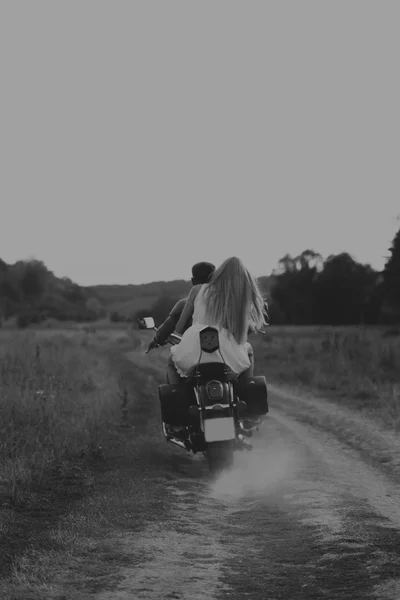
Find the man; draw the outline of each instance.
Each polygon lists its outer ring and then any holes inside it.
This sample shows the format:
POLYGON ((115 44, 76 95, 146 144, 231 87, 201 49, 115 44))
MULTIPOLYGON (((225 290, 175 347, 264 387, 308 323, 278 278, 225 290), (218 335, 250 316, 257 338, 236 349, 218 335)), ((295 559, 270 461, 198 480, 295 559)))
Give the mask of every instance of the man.
MULTIPOLYGON (((186 298, 185 298, 178 301, 172 309, 169 315, 162 325, 159 328, 155 336, 148 346, 148 350, 151 350, 165 343, 169 336, 174 331, 182 312, 186 302, 186 298)), ((192 268, 192 276, 191 281, 193 286, 195 285, 204 284, 208 282, 215 270, 215 265, 208 262, 198 262, 192 268)), ((187 322, 185 329, 187 329, 191 324, 191 322, 187 322)))

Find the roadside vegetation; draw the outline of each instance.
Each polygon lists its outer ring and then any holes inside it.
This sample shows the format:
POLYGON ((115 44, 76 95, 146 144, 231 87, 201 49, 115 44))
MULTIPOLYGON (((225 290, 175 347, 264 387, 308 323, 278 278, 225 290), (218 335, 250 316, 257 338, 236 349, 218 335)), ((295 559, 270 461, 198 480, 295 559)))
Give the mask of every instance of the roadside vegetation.
POLYGON ((400 429, 400 328, 390 327, 283 327, 269 327, 265 337, 251 340, 255 348, 257 372, 265 374, 268 381, 310 391, 342 403, 349 407, 362 411, 396 429, 400 429))
POLYGON ((32 496, 32 487, 36 488, 53 467, 61 469, 71 458, 92 454, 100 451, 110 418, 115 417, 118 394, 118 376, 111 372, 106 357, 101 351, 101 340, 85 333, 41 335, 14 331, 0 334, 0 503, 13 506, 23 503, 32 496))
POLYGON ((128 531, 138 531, 164 510, 165 484, 174 457, 165 452, 160 425, 159 407, 156 398, 156 386, 163 381, 163 360, 157 355, 151 361, 140 353, 144 335, 121 328, 112 329, 105 323, 97 323, 94 329, 57 331, 39 330, 26 332, 4 331, 0 333, 0 598, 6 600, 26 597, 47 600, 64 597, 64 587, 68 585, 93 595, 116 576, 114 559, 130 566, 132 559, 132 546, 122 548, 121 539, 128 531), (153 486, 154 495, 148 495, 149 471, 159 474, 159 482, 153 486))

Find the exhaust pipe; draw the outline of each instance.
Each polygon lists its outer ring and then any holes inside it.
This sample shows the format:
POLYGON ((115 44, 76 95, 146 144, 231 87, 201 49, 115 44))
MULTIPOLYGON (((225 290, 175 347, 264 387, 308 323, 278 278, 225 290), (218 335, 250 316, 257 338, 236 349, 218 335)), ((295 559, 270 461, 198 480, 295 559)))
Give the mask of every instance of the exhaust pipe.
POLYGON ((180 447, 186 450, 188 450, 187 445, 186 447, 185 443, 178 439, 173 437, 167 437, 167 441, 168 441, 175 444, 180 447))
POLYGON ((186 450, 188 450, 187 445, 181 440, 173 436, 166 431, 165 423, 163 423, 163 431, 164 435, 167 440, 168 441, 186 450))

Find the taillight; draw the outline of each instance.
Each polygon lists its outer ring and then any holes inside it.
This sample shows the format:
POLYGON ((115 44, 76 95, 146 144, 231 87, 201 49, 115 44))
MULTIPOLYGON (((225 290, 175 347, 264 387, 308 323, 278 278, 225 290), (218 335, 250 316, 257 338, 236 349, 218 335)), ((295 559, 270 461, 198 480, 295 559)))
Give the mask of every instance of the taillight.
POLYGON ((221 382, 214 380, 216 381, 211 381, 206 385, 206 389, 208 397, 210 400, 214 400, 223 399, 224 395, 224 390, 223 386, 221 382))

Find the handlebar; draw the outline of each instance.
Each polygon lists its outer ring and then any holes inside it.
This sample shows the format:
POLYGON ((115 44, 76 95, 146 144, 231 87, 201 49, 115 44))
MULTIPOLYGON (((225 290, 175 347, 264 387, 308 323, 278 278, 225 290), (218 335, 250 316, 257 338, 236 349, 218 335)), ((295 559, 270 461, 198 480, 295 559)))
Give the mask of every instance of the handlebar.
MULTIPOLYGON (((168 337, 164 344, 158 344, 155 346, 156 348, 167 344, 168 343, 172 345, 176 345, 180 342, 182 338, 179 334, 171 333, 168 337)), ((145 352, 145 354, 147 354, 154 348, 148 348, 145 352)))

